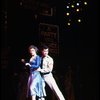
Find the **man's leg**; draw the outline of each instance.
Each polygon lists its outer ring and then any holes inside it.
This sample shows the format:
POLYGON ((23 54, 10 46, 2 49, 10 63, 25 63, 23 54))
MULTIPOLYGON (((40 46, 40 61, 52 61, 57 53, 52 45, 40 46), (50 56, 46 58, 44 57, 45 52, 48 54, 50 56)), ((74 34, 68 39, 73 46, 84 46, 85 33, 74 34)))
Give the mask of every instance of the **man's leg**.
POLYGON ((45 100, 45 98, 44 97, 40 97, 40 98, 37 99, 39 100, 45 100))

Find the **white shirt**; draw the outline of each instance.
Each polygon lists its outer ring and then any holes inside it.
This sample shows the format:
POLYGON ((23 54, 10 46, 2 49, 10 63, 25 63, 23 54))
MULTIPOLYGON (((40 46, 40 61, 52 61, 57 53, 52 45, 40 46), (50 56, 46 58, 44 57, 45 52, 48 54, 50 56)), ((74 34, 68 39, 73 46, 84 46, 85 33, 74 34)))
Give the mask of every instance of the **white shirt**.
POLYGON ((53 68, 53 64, 54 64, 53 58, 48 55, 47 56, 43 58, 43 62, 41 72, 44 73, 52 72, 53 68))

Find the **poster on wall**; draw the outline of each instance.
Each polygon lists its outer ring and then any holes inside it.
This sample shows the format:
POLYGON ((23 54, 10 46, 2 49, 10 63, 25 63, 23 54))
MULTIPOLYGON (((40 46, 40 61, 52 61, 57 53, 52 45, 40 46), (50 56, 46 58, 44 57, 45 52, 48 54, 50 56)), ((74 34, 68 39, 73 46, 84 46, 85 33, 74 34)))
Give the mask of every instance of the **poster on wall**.
POLYGON ((40 45, 44 44, 48 45, 48 46, 50 49, 50 53, 55 54, 59 54, 59 29, 58 25, 47 24, 45 23, 40 23, 39 26, 39 37, 40 45))

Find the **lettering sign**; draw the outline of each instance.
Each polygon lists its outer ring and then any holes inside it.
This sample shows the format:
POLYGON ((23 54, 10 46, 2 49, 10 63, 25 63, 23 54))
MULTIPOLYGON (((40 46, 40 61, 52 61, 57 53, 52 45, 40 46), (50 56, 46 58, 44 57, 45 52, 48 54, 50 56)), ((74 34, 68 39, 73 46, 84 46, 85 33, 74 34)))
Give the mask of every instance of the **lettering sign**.
POLYGON ((43 23, 40 23, 39 26, 39 35, 40 45, 43 44, 44 44, 48 45, 50 49, 50 53, 54 54, 58 54, 59 52, 59 27, 56 25, 47 24, 43 23))

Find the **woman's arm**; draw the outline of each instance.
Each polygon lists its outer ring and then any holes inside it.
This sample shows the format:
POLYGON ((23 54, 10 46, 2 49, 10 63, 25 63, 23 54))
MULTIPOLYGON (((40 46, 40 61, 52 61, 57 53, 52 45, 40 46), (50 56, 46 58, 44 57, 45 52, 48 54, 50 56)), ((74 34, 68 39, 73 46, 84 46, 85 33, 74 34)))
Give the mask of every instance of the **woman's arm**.
POLYGON ((29 67, 34 68, 39 68, 40 66, 40 57, 38 55, 35 60, 35 62, 31 62, 30 64, 31 66, 29 67))

